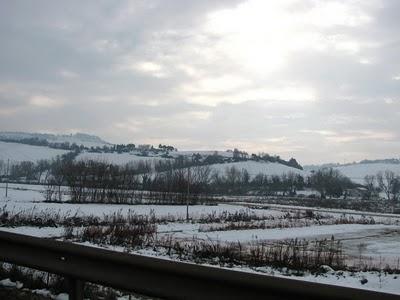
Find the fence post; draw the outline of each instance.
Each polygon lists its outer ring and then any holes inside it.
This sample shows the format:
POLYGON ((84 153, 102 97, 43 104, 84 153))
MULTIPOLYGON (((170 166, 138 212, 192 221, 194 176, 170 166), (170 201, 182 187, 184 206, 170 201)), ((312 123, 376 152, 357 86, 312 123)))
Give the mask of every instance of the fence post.
POLYGON ((83 300, 84 298, 84 283, 83 281, 76 278, 70 277, 68 277, 67 280, 68 287, 69 293, 69 300, 83 300))

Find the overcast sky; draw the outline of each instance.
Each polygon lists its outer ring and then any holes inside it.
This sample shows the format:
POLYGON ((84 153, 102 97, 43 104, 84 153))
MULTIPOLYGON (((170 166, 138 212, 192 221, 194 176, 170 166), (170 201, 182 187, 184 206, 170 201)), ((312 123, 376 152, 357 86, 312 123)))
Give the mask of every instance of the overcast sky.
POLYGON ((79 132, 94 133, 113 143, 168 143, 182 149, 226 149, 236 147, 256 153, 262 151, 287 158, 294 157, 302 163, 345 162, 367 158, 400 157, 400 0, 366 0, 320 1, 316 0, 244 1, 179 0, 157 1, 29 1, 3 0, 0 4, 0 130, 63 133, 79 132))

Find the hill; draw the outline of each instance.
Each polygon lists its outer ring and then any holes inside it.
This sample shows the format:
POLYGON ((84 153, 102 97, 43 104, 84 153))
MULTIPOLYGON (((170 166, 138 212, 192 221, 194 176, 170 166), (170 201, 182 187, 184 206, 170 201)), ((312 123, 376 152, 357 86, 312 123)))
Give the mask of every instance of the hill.
POLYGON ((0 160, 7 161, 9 158, 11 162, 30 161, 34 162, 43 159, 51 159, 69 152, 69 151, 65 150, 48 148, 49 147, 27 145, 23 144, 17 143, 4 142, 0 141, 0 160))
POLYGON ((222 151, 179 151, 172 146, 162 145, 155 147, 151 145, 117 144, 111 144, 96 136, 82 133, 66 135, 60 135, 37 133, 15 132, 0 132, 0 160, 5 161, 9 158, 12 162, 29 161, 37 161, 41 159, 51 159, 70 152, 70 158, 78 160, 94 160, 119 165, 141 161, 149 161, 154 167, 156 162, 160 162, 159 169, 170 168, 169 164, 162 166, 162 162, 174 162, 176 168, 198 165, 209 165, 213 170, 224 173, 227 168, 234 167, 239 170, 246 169, 251 178, 261 173, 267 175, 279 175, 293 173, 303 175, 307 174, 293 157, 288 162, 277 156, 271 156, 267 154, 257 155, 249 155, 245 152, 237 149, 222 151))
POLYGON ((227 168, 234 167, 239 170, 245 169, 249 173, 251 180, 257 175, 261 173, 265 175, 279 175, 293 173, 298 174, 304 176, 308 173, 305 171, 278 163, 267 162, 259 161, 240 161, 242 162, 237 162, 221 164, 215 164, 211 165, 212 169, 221 173, 224 173, 227 168))
POLYGON ((83 133, 78 133, 66 135, 62 134, 63 135, 49 134, 38 133, 16 132, 0 132, 0 141, 6 141, 15 142, 29 144, 29 141, 45 141, 52 144, 60 144, 64 143, 75 144, 79 146, 92 147, 102 147, 106 145, 112 145, 97 136, 83 133))
POLYGON ((357 163, 345 164, 330 164, 306 166, 304 168, 307 172, 311 172, 313 170, 317 170, 323 168, 331 168, 336 169, 346 176, 350 178, 354 182, 362 184, 364 183, 364 177, 367 175, 375 175, 379 172, 383 172, 387 170, 392 171, 400 176, 400 162, 396 159, 385 159, 383 160, 364 160, 357 163))

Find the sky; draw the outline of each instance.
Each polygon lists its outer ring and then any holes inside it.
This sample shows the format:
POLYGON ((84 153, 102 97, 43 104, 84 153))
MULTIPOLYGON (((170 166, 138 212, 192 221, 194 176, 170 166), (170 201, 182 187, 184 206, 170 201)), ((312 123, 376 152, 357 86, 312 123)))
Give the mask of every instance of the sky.
POLYGON ((103 1, 3 0, 0 4, 0 130, 58 133, 82 132, 95 134, 112 143, 132 143, 169 144, 181 149, 218 150, 237 148, 253 153, 264 152, 287 158, 294 157, 301 163, 348 162, 366 159, 399 157, 400 141, 400 0, 284 0, 276 1, 254 0, 245 1, 233 0, 103 1))

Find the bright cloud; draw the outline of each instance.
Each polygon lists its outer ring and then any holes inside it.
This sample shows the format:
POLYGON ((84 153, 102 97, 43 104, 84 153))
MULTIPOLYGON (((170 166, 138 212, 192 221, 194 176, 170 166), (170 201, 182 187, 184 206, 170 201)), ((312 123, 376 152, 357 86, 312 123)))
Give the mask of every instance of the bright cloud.
POLYGON ((262 151, 296 157, 301 162, 349 160, 393 156, 399 149, 400 74, 398 36, 400 3, 396 1, 372 0, 289 0, 275 1, 253 0, 189 1, 134 1, 103 3, 68 1, 61 5, 45 0, 45 4, 35 4, 12 1, 0 4, 0 14, 3 42, 0 52, 0 115, 0 128, 6 130, 68 132, 73 128, 97 134, 113 142, 160 142, 172 144, 180 148, 224 149, 228 147, 238 147, 256 152, 262 151))
POLYGON ((32 96, 29 101, 30 104, 37 107, 47 108, 51 108, 60 106, 64 103, 62 101, 51 98, 46 96, 40 95, 35 95, 37 96, 32 96))

